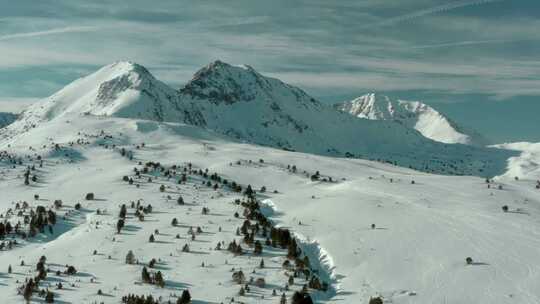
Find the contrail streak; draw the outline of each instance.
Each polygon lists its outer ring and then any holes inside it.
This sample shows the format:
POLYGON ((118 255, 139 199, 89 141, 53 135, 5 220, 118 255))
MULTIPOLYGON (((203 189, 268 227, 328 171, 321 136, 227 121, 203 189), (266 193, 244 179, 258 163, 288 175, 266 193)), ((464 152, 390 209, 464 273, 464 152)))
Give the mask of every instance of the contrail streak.
POLYGON ((427 45, 422 45, 409 47, 409 49, 428 49, 432 48, 453 47, 463 46, 476 45, 487 44, 508 43, 514 42, 517 40, 481 40, 477 41, 461 41, 444 43, 427 45))
POLYGON ((471 6, 487 4, 492 3, 506 1, 504 0, 463 0, 424 9, 418 11, 403 15, 390 18, 386 20, 366 26, 367 28, 372 27, 380 27, 392 25, 399 23, 409 21, 421 17, 435 14, 449 11, 460 8, 471 6))
POLYGON ((13 40, 11 39, 27 38, 44 36, 60 34, 68 33, 81 32, 88 32, 97 30, 97 27, 87 26, 80 26, 76 27, 70 27, 56 28, 48 30, 41 31, 29 32, 10 34, 0 36, 0 41, 13 40))

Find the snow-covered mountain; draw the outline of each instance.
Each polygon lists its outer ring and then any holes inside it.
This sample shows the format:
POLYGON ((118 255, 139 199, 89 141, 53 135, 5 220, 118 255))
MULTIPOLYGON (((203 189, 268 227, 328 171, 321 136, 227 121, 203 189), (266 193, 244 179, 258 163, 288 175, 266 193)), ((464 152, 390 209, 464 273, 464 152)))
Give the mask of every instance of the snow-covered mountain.
POLYGON ((27 109, 16 122, 0 130, 0 288, 3 303, 45 303, 52 294, 56 303, 135 303, 125 297, 150 295, 160 303, 190 303, 180 296, 188 289, 194 303, 278 303, 309 294, 314 303, 368 303, 373 296, 394 304, 429 303, 539 303, 540 253, 540 152, 538 145, 522 143, 492 149, 437 143, 396 122, 360 119, 319 103, 304 92, 275 79, 267 78, 249 68, 216 62, 200 70, 189 84, 177 91, 161 83, 139 65, 118 62, 82 79, 27 109), (339 158, 276 149, 279 140, 296 149, 337 156, 339 151, 322 151, 323 146, 362 150, 364 157, 384 157, 409 161, 423 171, 454 173, 493 174, 502 164, 505 174, 486 181, 486 177, 435 175, 370 160, 339 158), (508 149, 523 151, 507 162, 508 149), (246 199, 251 188, 254 201, 246 199), (238 141, 250 141, 271 147, 238 141))
POLYGON ((476 132, 467 130, 454 122, 430 106, 418 101, 392 100, 387 96, 371 93, 359 97, 353 100, 334 105, 338 110, 349 113, 355 116, 372 120, 393 120, 410 128, 414 128, 426 137, 436 141, 453 144, 458 143, 462 144, 484 146, 488 144, 487 140, 476 132))
POLYGON ((73 115, 85 115, 108 116, 131 118, 138 118, 161 121, 177 121, 188 120, 183 116, 184 108, 180 108, 177 91, 156 79, 143 66, 129 62, 118 62, 113 64, 105 66, 94 73, 85 77, 78 79, 56 93, 42 101, 32 105, 22 113, 21 118, 17 123, 17 127, 30 128, 39 123, 73 115))
POLYGON ((0 112, 0 128, 2 128, 14 122, 18 117, 18 115, 13 113, 7 112, 0 112))
POLYGON ((391 120, 372 120, 360 119, 321 103, 300 89, 273 78, 265 77, 249 66, 235 66, 219 61, 215 61, 199 70, 187 84, 178 90, 174 90, 151 75, 146 68, 132 62, 120 62, 106 66, 94 73, 75 81, 50 97, 29 107, 16 122, 0 134, 9 137, 54 120, 69 120, 81 115, 110 116, 170 122, 180 122, 212 130, 238 140, 290 150, 334 156, 345 156, 379 160, 426 171, 454 174, 495 175, 504 169, 509 152, 497 149, 483 149, 460 145, 445 145, 426 138, 415 130, 391 120))

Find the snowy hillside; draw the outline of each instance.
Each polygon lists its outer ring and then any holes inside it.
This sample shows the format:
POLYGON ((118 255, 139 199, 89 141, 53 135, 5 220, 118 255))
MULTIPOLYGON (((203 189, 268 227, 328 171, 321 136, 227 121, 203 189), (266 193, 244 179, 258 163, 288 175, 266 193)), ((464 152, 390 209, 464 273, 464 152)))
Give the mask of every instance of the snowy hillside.
POLYGON ((348 113, 358 117, 373 120, 392 120, 402 124, 407 127, 415 129, 426 137, 436 141, 453 144, 454 143, 483 146, 487 144, 486 140, 474 131, 467 131, 431 107, 418 101, 391 100, 388 96, 371 93, 357 98, 353 100, 334 105, 339 110, 348 113))
POLYGON ((507 178, 530 179, 540 181, 540 143, 517 142, 519 143, 511 143, 496 145, 494 146, 498 148, 511 150, 515 150, 520 152, 519 156, 511 157, 508 162, 508 169, 503 176, 507 178))
POLYGON ((5 112, 0 112, 0 128, 2 128, 14 122, 18 117, 18 115, 13 113, 5 112))
POLYGON ((300 89, 273 78, 265 77, 248 66, 233 66, 219 61, 215 61, 197 72, 191 81, 177 91, 157 80, 142 66, 128 62, 120 62, 107 66, 92 74, 74 82, 50 97, 29 107, 18 120, 0 133, 1 138, 14 138, 20 133, 53 121, 74 119, 86 115, 140 118, 158 121, 186 123, 223 134, 235 140, 291 150, 331 156, 350 157, 377 160, 425 171, 452 174, 491 176, 501 174, 506 166, 506 159, 516 153, 498 149, 480 148, 462 145, 447 145, 427 139, 417 131, 392 121, 359 119, 321 103, 300 89))
POLYGON ((9 233, 4 227, 0 253, 0 291, 3 303, 21 303, 27 290, 25 280, 41 275, 39 286, 29 293, 32 303, 44 303, 39 291, 47 289, 54 294, 55 303, 121 303, 126 294, 151 295, 162 303, 183 303, 179 296, 188 289, 194 303, 279 303, 282 296, 291 304, 293 295, 303 289, 317 303, 367 303, 371 297, 381 297, 385 303, 540 303, 540 265, 540 193, 533 178, 498 178, 488 184, 484 178, 433 175, 372 161, 319 156, 230 141, 226 136, 191 125, 135 119, 65 113, 58 119, 41 122, 35 127, 0 141, 0 212, 3 224, 9 222, 12 228, 9 233), (287 228, 297 242, 296 258, 287 257, 292 243, 270 232, 272 226, 287 228), (36 219, 39 205, 56 214, 56 223, 36 219), (245 193, 248 184, 255 190, 258 207, 248 205, 245 193), (123 225, 118 229, 122 213, 122 204, 127 205, 123 225), (131 249, 133 259, 126 259, 131 249), (143 267, 149 274, 143 277, 143 267))

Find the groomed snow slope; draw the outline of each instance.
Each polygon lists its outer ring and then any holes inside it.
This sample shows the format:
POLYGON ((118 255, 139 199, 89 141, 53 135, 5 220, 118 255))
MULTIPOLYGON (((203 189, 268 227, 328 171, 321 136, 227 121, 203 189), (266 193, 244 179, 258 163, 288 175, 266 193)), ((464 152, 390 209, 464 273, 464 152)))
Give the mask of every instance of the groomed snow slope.
MULTIPOLYGON (((141 179, 139 189, 122 181, 122 176, 132 174, 137 162, 158 161, 167 166, 191 162, 196 166, 258 189, 264 185, 268 190, 259 198, 270 200, 272 219, 318 245, 305 245, 327 255, 321 262, 323 275, 336 279, 332 283, 337 293, 316 293, 317 302, 366 303, 371 296, 382 295, 387 303, 540 303, 540 264, 540 190, 534 189, 535 180, 525 178, 519 181, 502 177, 488 188, 483 178, 432 175, 370 161, 326 157, 229 142, 225 137, 192 126, 110 117, 79 116, 48 122, 0 143, 0 149, 21 156, 36 153, 44 156, 45 166, 38 169, 39 182, 24 187, 21 176, 26 164, 12 168, 12 164, 4 161, 0 172, 1 213, 14 206, 12 202, 27 201, 32 205, 51 205, 53 199, 63 199, 65 207, 58 212, 68 212, 67 219, 55 235, 25 242, 11 250, 0 250, 0 291, 4 303, 20 303, 22 299, 15 289, 24 278, 34 274, 35 261, 44 254, 50 268, 63 270, 65 264, 74 265, 80 273, 72 277, 49 274, 45 282, 52 285, 61 281, 66 288, 54 291, 61 303, 119 303, 121 295, 150 293, 168 300, 186 287, 190 290, 195 303, 229 303, 231 298, 249 303, 278 303, 280 296, 271 296, 271 290, 283 288, 286 279, 281 268, 282 254, 265 247, 266 269, 256 269, 260 260, 249 255, 234 257, 229 253, 212 250, 217 242, 238 239, 233 232, 243 221, 231 215, 240 208, 230 203, 238 195, 201 186, 199 179, 182 186, 158 177, 150 183, 141 179), (166 288, 139 283, 141 265, 125 265, 124 258, 128 250, 134 250, 135 256, 144 264, 152 258, 160 259, 156 269, 164 273, 166 288), (115 228, 119 205, 139 199, 152 204, 154 211, 142 223, 133 218, 130 209, 125 231, 117 236, 115 228), (231 268, 244 269, 246 276, 265 277, 267 288, 254 288, 242 298, 237 295, 239 286, 231 282, 231 268), (192 242, 187 234, 188 226, 201 226, 205 232, 192 242), (334 182, 313 181, 308 177, 316 171, 325 177, 331 176, 334 182), (119 155, 118 150, 123 147, 134 153, 133 161, 119 155), (178 250, 186 243, 190 243, 193 253, 183 253, 178 250), (97 200, 87 201, 83 199, 86 192, 95 192, 97 200), (174 200, 179 194, 185 198, 186 206, 178 206, 174 200), (156 243, 148 243, 148 237, 157 228, 156 243), (210 207, 211 215, 201 216, 202 206, 210 207), (177 217, 181 225, 175 228, 170 225, 172 217, 177 217), (72 211, 76 202, 82 202, 82 211, 72 211), (68 144, 82 138, 90 144, 68 144), (63 146, 61 152, 54 152, 54 142, 63 146), (289 164, 297 166, 296 174, 286 169, 289 164), (475 263, 466 266, 465 258, 471 256, 475 263), (157 190, 162 183, 168 187, 163 194, 157 190), (501 205, 509 205, 509 213, 502 212, 501 205), (8 265, 13 265, 13 274, 6 274, 8 265), (96 215, 97 209, 106 210, 105 215, 96 215), (33 201, 34 194, 40 194, 40 201, 33 201), (112 137, 103 138, 101 130, 112 137), (22 259, 28 266, 19 266, 22 259), (99 288, 105 295, 97 296, 99 288), (110 145, 107 150, 99 143, 110 145), (144 141, 145 147, 136 149, 144 141)), ((302 285, 299 278, 287 296, 302 285)))
POLYGON ((458 125, 431 107, 418 101, 392 100, 387 96, 371 93, 357 98, 353 100, 334 105, 339 110, 345 112, 357 117, 373 120, 392 120, 414 129, 418 131, 426 137, 436 141, 453 144, 457 143, 471 145, 483 146, 488 143, 484 138, 474 131, 468 131, 458 125))

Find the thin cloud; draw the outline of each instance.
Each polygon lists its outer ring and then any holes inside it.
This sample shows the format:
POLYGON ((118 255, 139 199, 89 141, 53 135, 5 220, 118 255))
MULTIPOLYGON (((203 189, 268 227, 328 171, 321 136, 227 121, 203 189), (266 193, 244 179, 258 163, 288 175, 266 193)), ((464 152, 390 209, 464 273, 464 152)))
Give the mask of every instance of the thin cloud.
POLYGON ((490 44, 507 43, 516 42, 516 40, 482 40, 478 41, 464 41, 452 42, 436 44, 426 45, 412 46, 408 48, 411 49, 421 49, 442 48, 455 47, 464 46, 479 45, 486 44, 490 44))
POLYGON ((373 27, 379 27, 390 26, 395 24, 404 22, 412 20, 418 18, 430 15, 436 14, 470 6, 481 5, 492 3, 506 1, 504 0, 463 0, 437 6, 416 11, 411 13, 390 18, 380 22, 372 24, 366 26, 366 28, 373 27))
POLYGON ((86 32, 95 31, 99 28, 92 26, 78 26, 76 27, 68 27, 56 28, 48 30, 42 31, 29 32, 10 34, 0 36, 0 41, 4 41, 14 39, 27 38, 43 36, 54 35, 67 33, 86 32))

